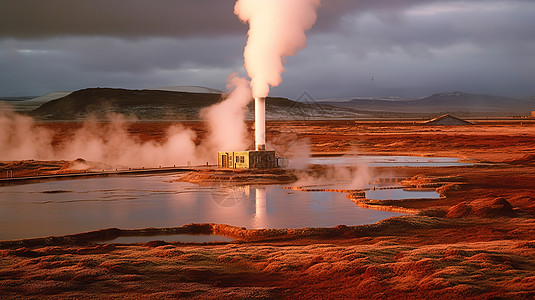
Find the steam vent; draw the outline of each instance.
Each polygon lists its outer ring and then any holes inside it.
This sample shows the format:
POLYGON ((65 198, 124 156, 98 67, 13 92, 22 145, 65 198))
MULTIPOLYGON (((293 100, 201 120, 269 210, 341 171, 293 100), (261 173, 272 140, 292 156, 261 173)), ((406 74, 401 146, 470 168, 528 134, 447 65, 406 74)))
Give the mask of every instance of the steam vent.
POLYGON ((275 151, 266 151, 265 124, 265 98, 255 98, 255 150, 249 151, 224 151, 218 152, 218 168, 243 169, 264 169, 273 168, 281 166, 275 155, 275 151))

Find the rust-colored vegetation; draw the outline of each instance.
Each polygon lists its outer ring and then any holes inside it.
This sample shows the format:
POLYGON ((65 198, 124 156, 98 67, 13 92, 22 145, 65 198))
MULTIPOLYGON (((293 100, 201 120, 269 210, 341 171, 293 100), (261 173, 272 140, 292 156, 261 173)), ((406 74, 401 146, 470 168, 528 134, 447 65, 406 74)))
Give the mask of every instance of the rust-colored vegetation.
MULTIPOLYGON (((362 226, 338 226, 334 228, 281 229, 251 230, 215 224, 203 225, 204 230, 233 237, 236 242, 209 244, 168 243, 160 241, 134 245, 91 245, 90 240, 50 240, 46 243, 2 243, 0 247, 0 298, 116 298, 271 299, 275 298, 382 299, 533 299, 535 295, 535 173, 535 128, 531 125, 489 123, 463 127, 428 127, 411 123, 358 123, 351 121, 280 123, 268 123, 268 139, 291 131, 296 137, 309 139, 313 152, 326 154, 339 153, 356 149, 361 153, 379 153, 460 157, 485 163, 476 165, 438 168, 422 167, 377 168, 377 172, 383 172, 407 179, 406 184, 436 187, 442 198, 401 201, 395 204, 396 209, 404 209, 412 214, 362 226)), ((131 127, 130 132, 144 139, 158 139, 168 123, 150 123, 131 127)), ((61 170, 67 162, 5 162, 0 170, 5 172, 5 165, 32 174, 33 165, 61 170)), ((203 135, 203 126, 199 123, 186 124, 203 135)), ((191 176, 200 180, 214 174, 207 172, 191 176)), ((41 126, 58 126, 62 124, 44 124, 41 126)))

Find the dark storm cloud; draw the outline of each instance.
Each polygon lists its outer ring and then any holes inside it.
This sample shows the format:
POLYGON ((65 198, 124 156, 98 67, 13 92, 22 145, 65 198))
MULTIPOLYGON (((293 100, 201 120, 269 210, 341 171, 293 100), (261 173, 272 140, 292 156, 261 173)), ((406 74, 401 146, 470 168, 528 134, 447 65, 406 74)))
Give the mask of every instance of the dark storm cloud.
POLYGON ((518 96, 535 94, 535 36, 532 31, 535 26, 535 3, 522 1, 443 1, 434 3, 430 0, 417 6, 415 0, 404 9, 395 12, 396 17, 385 17, 385 10, 375 8, 344 15, 337 31, 317 31, 309 37, 309 47, 297 56, 289 59, 284 79, 292 84, 273 89, 274 92, 286 92, 294 98, 305 88, 317 98, 346 97, 358 95, 371 97, 372 93, 371 76, 375 76, 376 96, 424 96, 432 93, 459 90, 467 92, 518 96))
MULTIPOLYGON (((248 27, 240 23, 233 13, 234 0, 74 0, 4 0, 0 7, 0 36, 18 38, 37 38, 67 35, 91 35, 133 37, 156 36, 210 36, 235 33, 244 33, 248 27)), ((386 18, 392 18, 404 9, 420 3, 437 2, 426 0, 385 0, 381 1, 369 0, 324 0, 318 14, 318 21, 314 30, 320 31, 334 29, 343 20, 343 16, 357 12, 378 11, 386 18)))
POLYGON ((78 66, 82 69, 93 71, 111 72, 118 70, 129 73, 159 70, 173 70, 181 68, 228 68, 242 63, 241 52, 246 38, 236 37, 201 39, 197 38, 181 39, 158 38, 138 40, 127 40, 98 37, 61 39, 53 42, 51 46, 59 48, 67 54, 63 62, 74 66, 78 66))
POLYGON ((243 63, 241 53, 246 37, 234 37, 205 39, 195 38, 183 39, 155 38, 139 40, 119 39, 108 37, 62 37, 42 40, 0 40, 0 70, 0 92, 4 95, 17 94, 17 90, 24 95, 37 95, 56 90, 73 90, 85 87, 98 86, 108 86, 138 88, 179 85, 203 85, 224 89, 226 77, 232 72, 238 71, 243 63))
POLYGON ((387 52, 400 47, 409 52, 415 51, 415 55, 420 55, 424 52, 437 48, 447 47, 460 43, 469 43, 482 47, 496 47, 520 50, 534 46, 535 38, 532 31, 535 26, 535 18, 532 17, 535 12, 535 4, 523 10, 515 7, 495 9, 480 10, 476 7, 468 8, 464 10, 426 14, 424 9, 417 11, 405 11, 398 21, 396 26, 386 23, 377 16, 372 14, 361 16, 353 16, 346 19, 345 30, 335 35, 345 36, 355 38, 337 42, 336 46, 352 46, 356 49, 360 49, 364 53, 374 51, 387 52))
POLYGON ((0 7, 0 36, 9 37, 39 38, 43 37, 67 35, 88 35, 133 37, 148 36, 191 36, 206 35, 210 36, 246 30, 246 27, 233 17, 233 0, 115 0, 4 0, 0 7))
MULTIPOLYGON (((317 23, 308 34, 308 47, 296 56, 288 58, 282 86, 272 89, 273 95, 295 98, 305 89, 318 98, 371 96, 370 76, 375 75, 375 91, 378 96, 425 96, 431 93, 456 90, 507 95, 535 95, 535 34, 535 1, 527 0, 322 0, 317 23)), ((234 0, 0 0, 0 96, 38 94, 56 90, 70 90, 94 86, 110 86, 140 88, 173 85, 202 85, 222 89, 229 74, 236 71, 243 73, 243 49, 246 39, 247 26, 240 23, 233 13, 234 0)))

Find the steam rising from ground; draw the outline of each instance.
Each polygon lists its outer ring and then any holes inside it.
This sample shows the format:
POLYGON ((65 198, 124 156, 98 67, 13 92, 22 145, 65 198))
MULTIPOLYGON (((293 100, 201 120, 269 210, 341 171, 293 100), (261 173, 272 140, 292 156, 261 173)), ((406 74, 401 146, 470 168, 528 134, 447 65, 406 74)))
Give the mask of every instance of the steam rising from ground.
MULTIPOLYGON (((252 80, 251 82, 233 75, 229 79, 228 89, 232 92, 225 100, 202 111, 200 116, 208 123, 208 138, 196 144, 196 133, 177 124, 169 128, 163 141, 142 141, 128 133, 127 119, 120 115, 110 115, 108 123, 103 124, 94 119, 88 119, 72 138, 59 144, 54 144, 55 133, 36 125, 32 118, 9 112, 0 112, 0 160, 19 160, 30 159, 49 160, 53 159, 72 160, 80 157, 86 160, 118 166, 136 167, 141 166, 178 165, 195 164, 215 161, 215 153, 219 150, 246 150, 251 143, 251 139, 247 137, 247 130, 244 113, 253 97, 267 97, 270 87, 280 84, 285 57, 293 55, 306 46, 305 31, 311 28, 316 20, 316 10, 320 4, 319 0, 237 0, 235 7, 235 12, 243 22, 248 22, 250 26, 248 43, 244 51, 245 66, 252 80)), ((291 167, 298 168, 306 167, 310 149, 307 143, 296 143, 289 156, 294 158, 291 167)))
POLYGON ((320 0, 237 0, 234 12, 243 22, 249 23, 248 41, 244 51, 245 67, 251 79, 251 85, 254 97, 266 97, 269 93, 269 86, 277 86, 282 82, 281 74, 284 70, 283 64, 286 57, 294 55, 306 46, 306 39, 305 32, 312 27, 316 20, 316 10, 320 4, 320 0))
POLYGON ((280 124, 279 125, 280 134, 276 134, 272 135, 268 147, 270 150, 274 150, 277 154, 289 159, 287 167, 289 169, 301 170, 306 169, 310 161, 311 151, 310 142, 306 139, 300 138, 296 133, 280 124))
MULTIPOLYGON (((196 136, 195 132, 180 125, 175 125, 169 128, 163 142, 149 141, 143 142, 128 133, 127 119, 120 115, 109 115, 109 123, 103 124, 91 118, 84 122, 84 126, 74 134, 73 138, 58 145, 54 145, 54 132, 37 126, 32 118, 4 111, 0 112, 0 160, 43 159, 41 160, 62 159, 72 160, 81 157, 90 161, 105 163, 114 166, 126 166, 130 167, 147 166, 196 164, 215 161, 215 153, 219 150, 238 151, 247 149, 252 141, 247 135, 247 128, 245 122, 245 113, 248 103, 255 97, 267 97, 270 86, 277 86, 282 82, 281 74, 284 70, 285 58, 295 54, 306 46, 305 32, 312 27, 316 20, 316 11, 320 4, 320 0, 237 0, 234 11, 243 22, 249 23, 248 41, 244 51, 245 66, 252 82, 250 82, 233 74, 229 78, 227 88, 230 92, 229 96, 223 101, 202 111, 200 117, 208 123, 208 137, 196 145, 196 136)), ((296 138, 282 154, 290 158, 290 168, 303 169, 307 167, 310 155, 310 147, 308 142, 296 138)), ((354 178, 353 174, 340 174, 346 171, 335 170, 331 177, 354 178)))
POLYGON ((72 138, 55 145, 53 131, 38 126, 32 118, 12 112, 0 112, 0 161, 33 159, 42 160, 73 160, 77 158, 82 158, 89 161, 105 163, 115 167, 124 166, 128 167, 157 166, 178 164, 185 165, 188 161, 200 162, 201 158, 197 155, 194 140, 196 136, 194 132, 179 125, 173 125, 167 131, 163 142, 159 143, 152 141, 142 142, 136 137, 128 133, 127 120, 123 115, 109 115, 107 123, 102 123, 92 117, 83 122, 83 126, 75 132, 72 138))
POLYGON ((245 121, 245 114, 247 106, 252 99, 251 89, 247 80, 239 77, 234 73, 228 78, 227 90, 232 93, 223 101, 201 111, 201 117, 208 123, 209 129, 209 136, 208 138, 209 148, 226 151, 244 151, 252 142, 250 138, 247 134, 247 129, 245 121))
POLYGON ((192 130, 179 125, 174 125, 168 128, 162 142, 150 141, 142 141, 128 132, 128 121, 132 121, 122 115, 112 114, 108 115, 108 122, 103 123, 95 118, 88 118, 72 137, 57 144, 54 140, 55 132, 37 125, 31 117, 18 114, 5 109, 0 110, 0 161, 35 159, 40 160, 71 160, 82 158, 88 161, 104 163, 116 167, 154 167, 161 166, 215 163, 217 150, 245 150, 251 141, 246 135, 247 129, 244 120, 244 112, 252 98, 248 81, 233 75, 229 78, 228 85, 230 93, 223 101, 202 111, 202 117, 207 123, 209 131, 206 139, 196 144, 196 133, 192 130))
MULTIPOLYGON (((103 123, 95 118, 86 119, 81 128, 75 131, 71 138, 65 140, 58 144, 54 142, 55 132, 38 125, 32 118, 4 110, 0 110, 0 161, 33 159, 42 160, 73 160, 80 158, 92 163, 87 164, 82 160, 73 162, 69 169, 106 169, 122 167, 151 167, 194 164, 215 163, 215 153, 219 150, 236 150, 245 149, 252 141, 247 135, 243 112, 251 98, 250 89, 246 80, 231 75, 229 82, 230 95, 223 101, 202 111, 202 115, 207 123, 209 131, 206 138, 198 143, 195 131, 179 125, 174 125, 168 128, 162 141, 143 141, 128 132, 129 119, 121 115, 109 115, 109 122, 103 123)), ((309 142, 305 139, 301 139, 294 133, 286 132, 274 138, 271 145, 278 153, 290 158, 288 168, 297 170, 299 180, 295 185, 301 186, 335 184, 344 188, 358 189, 366 186, 374 175, 365 162, 359 161, 350 167, 330 166, 319 172, 309 172, 308 167, 311 150, 309 142)))
POLYGON ((53 149, 52 144, 53 132, 36 126, 32 118, 11 112, 7 109, 2 108, 0 111, 0 160, 15 160, 47 158, 52 157, 53 149))
POLYGON ((87 160, 122 166, 167 166, 175 164, 185 165, 189 161, 197 161, 194 140, 196 136, 195 132, 180 125, 173 125, 167 130, 163 142, 159 143, 152 141, 141 142, 134 136, 128 133, 125 116, 119 115, 109 115, 110 122, 106 124, 99 123, 96 119, 90 119, 84 122, 84 126, 76 132, 73 140, 67 142, 55 153, 60 157, 70 159, 81 157, 87 160))
MULTIPOLYGON (((317 170, 314 172, 302 171, 298 173, 298 181, 292 185, 296 186, 329 186, 336 189, 362 189, 368 187, 377 175, 373 169, 369 167, 368 162, 360 160, 354 160, 356 161, 349 166, 340 166, 332 165, 324 166, 324 170, 317 170)), ((356 151, 352 151, 352 153, 346 154, 350 157, 356 157, 356 151)))

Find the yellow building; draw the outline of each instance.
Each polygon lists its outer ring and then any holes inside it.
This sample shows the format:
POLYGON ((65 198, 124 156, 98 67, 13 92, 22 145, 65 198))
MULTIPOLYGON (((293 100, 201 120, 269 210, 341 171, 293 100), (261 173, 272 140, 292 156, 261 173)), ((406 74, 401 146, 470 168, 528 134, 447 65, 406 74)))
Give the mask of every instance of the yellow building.
POLYGON ((223 151, 218 153, 218 168, 241 169, 262 169, 277 168, 277 159, 275 155, 275 151, 229 151, 227 152, 223 151))

